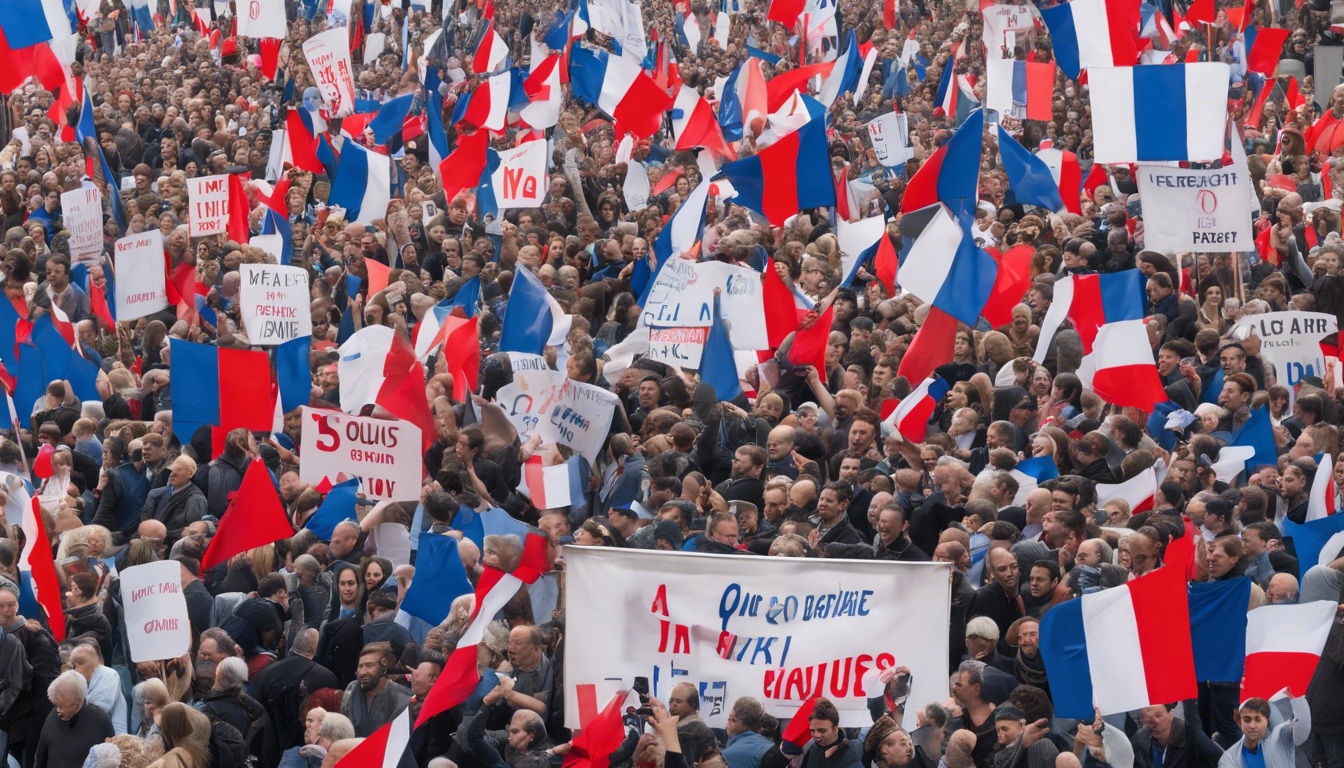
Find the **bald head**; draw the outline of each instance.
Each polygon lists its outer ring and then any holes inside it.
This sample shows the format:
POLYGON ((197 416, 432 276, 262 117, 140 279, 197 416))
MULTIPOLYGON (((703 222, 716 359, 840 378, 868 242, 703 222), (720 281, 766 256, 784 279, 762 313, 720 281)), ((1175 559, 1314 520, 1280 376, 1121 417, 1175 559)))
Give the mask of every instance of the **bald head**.
POLYGON ((938 544, 932 557, 935 562, 950 562, 959 570, 966 572, 969 567, 969 555, 967 550, 959 541, 951 540, 938 544))
POLYGON ((786 425, 781 425, 773 428, 769 433, 767 440, 767 450, 770 460, 775 461, 781 460, 788 456, 794 449, 796 438, 796 431, 794 427, 786 425))
POLYGON ((140 538, 145 539, 153 539, 161 541, 167 537, 167 528, 163 522, 156 520, 147 520, 140 523, 137 530, 140 538))

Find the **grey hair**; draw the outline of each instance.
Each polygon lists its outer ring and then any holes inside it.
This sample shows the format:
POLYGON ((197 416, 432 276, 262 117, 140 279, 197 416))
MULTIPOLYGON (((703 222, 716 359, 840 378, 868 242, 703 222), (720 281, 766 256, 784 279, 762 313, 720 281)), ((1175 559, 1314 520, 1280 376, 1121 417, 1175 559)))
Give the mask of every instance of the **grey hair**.
POLYGON ((976 660, 967 660, 960 663, 957 671, 958 675, 964 673, 968 676, 966 681, 968 685, 983 684, 983 673, 986 666, 984 662, 976 660))
POLYGON ((986 616, 978 616, 968 621, 965 630, 965 637, 978 637, 993 642, 997 642, 1000 636, 1000 632, 998 627, 994 620, 986 616))
POLYGON ((71 694, 82 700, 87 699, 88 687, 87 681, 78 671, 68 670, 62 673, 49 684, 47 691, 48 698, 54 703, 57 697, 64 694, 71 694))
POLYGON ((316 558, 311 555, 305 553, 298 556, 294 561, 295 570, 302 570, 310 572, 320 572, 320 565, 316 558))
POLYGON ((318 738, 325 738, 333 742, 348 739, 355 738, 355 730, 350 718, 337 712, 328 712, 324 717, 317 733, 318 738))
POLYGON ((1084 544, 1091 543, 1097 547, 1102 563, 1114 563, 1114 549, 1105 539, 1099 538, 1094 538, 1083 542, 1084 544))
POLYGON ((242 659, 235 656, 226 658, 220 661, 216 669, 215 686, 220 689, 230 689, 240 687, 248 681, 248 669, 246 663, 242 659))
POLYGON ((358 523, 353 520, 344 520, 334 525, 333 532, 333 536, 335 530, 344 526, 348 526, 354 529, 355 536, 358 536, 361 532, 358 523))

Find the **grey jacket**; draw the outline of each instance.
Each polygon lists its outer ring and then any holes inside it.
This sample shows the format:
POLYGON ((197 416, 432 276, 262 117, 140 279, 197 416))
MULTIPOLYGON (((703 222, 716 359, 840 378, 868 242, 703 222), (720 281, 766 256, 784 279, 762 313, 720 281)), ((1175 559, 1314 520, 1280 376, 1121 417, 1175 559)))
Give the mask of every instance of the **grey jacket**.
MULTIPOLYGON (((1259 747, 1263 750, 1265 768, 1294 768, 1296 761, 1296 748, 1306 742, 1310 734, 1311 721, 1310 708, 1305 698, 1286 698, 1271 699, 1271 730, 1259 747)), ((1242 755, 1244 737, 1230 747, 1219 761, 1218 768, 1246 768, 1242 755)))

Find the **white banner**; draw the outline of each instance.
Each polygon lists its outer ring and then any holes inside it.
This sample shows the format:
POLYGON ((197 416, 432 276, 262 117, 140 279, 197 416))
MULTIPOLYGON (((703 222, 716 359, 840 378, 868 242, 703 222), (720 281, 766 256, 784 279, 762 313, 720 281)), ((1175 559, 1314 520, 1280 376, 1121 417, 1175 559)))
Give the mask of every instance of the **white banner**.
POLYGON ((262 346, 273 346, 312 334, 308 274, 303 268, 265 264, 242 264, 240 268, 241 284, 239 292, 242 318, 250 344, 262 346))
POLYGON ((548 142, 539 140, 526 142, 520 146, 500 152, 500 165, 491 176, 491 181, 499 209, 539 207, 548 190, 547 178, 548 142))
POLYGON ((708 327, 712 321, 714 288, 722 288, 721 309, 723 317, 729 321, 731 338, 735 350, 761 350, 769 347, 764 321, 764 305, 761 275, 753 269, 729 265, 721 262, 695 262, 675 258, 668 260, 658 272, 643 313, 643 323, 651 327, 708 327))
POLYGON ((131 658, 134 663, 177 658, 191 651, 191 628, 184 596, 181 590, 181 567, 177 562, 166 560, 131 567, 120 571, 120 588, 131 658))
POLYGON ((354 86, 349 47, 349 29, 337 26, 309 38, 303 45, 303 50, 331 117, 344 117, 354 113, 354 86))
POLYGON ((1137 180, 1143 212, 1145 247, 1160 251, 1233 252, 1254 250, 1251 226, 1251 182, 1245 169, 1234 165, 1220 169, 1198 170, 1139 164, 1137 180))
POLYGON ((591 462, 595 462, 609 431, 614 410, 620 407, 620 397, 604 389, 570 380, 564 374, 547 369, 518 370, 515 365, 514 381, 497 391, 496 400, 524 442, 534 434, 540 434, 544 443, 567 445, 591 462))
POLYGON ((885 167, 894 167, 904 164, 911 155, 911 149, 908 145, 907 117, 905 113, 896 113, 892 112, 875 118, 866 125, 877 161, 885 167))
POLYGON ((647 356, 652 360, 687 369, 698 370, 700 365, 704 347, 708 334, 709 327, 682 328, 678 327, 649 328, 649 349, 647 356))
POLYGON ((1294 399, 1304 377, 1325 378, 1327 359, 1319 343, 1328 338, 1333 341, 1338 329, 1336 316, 1324 313, 1295 311, 1285 311, 1244 316, 1237 324, 1237 328, 1249 328, 1261 341, 1261 358, 1272 366, 1277 383, 1289 389, 1290 399, 1294 399))
POLYGON ((115 291, 116 316, 119 321, 129 321, 154 313, 169 306, 166 291, 166 266, 161 232, 154 229, 118 240, 114 246, 115 291))
POLYGON ((189 237, 207 236, 226 232, 229 218, 229 184, 227 175, 215 175, 188 179, 189 199, 189 237))
POLYGON ((983 40, 990 58, 1002 58, 1002 48, 1008 43, 1007 32, 1029 31, 1034 28, 1035 17, 1033 7, 1029 5, 991 5, 983 8, 983 40))
POLYGON ((301 453, 311 461, 301 462, 301 480, 311 485, 320 485, 325 477, 334 485, 356 476, 361 479, 359 489, 367 498, 412 502, 420 497, 423 461, 420 428, 408 421, 353 416, 334 410, 316 409, 302 406, 301 453))
POLYGON ((96 263, 103 249, 102 195, 96 186, 88 186, 66 192, 61 195, 62 220, 71 234, 68 243, 72 263, 96 263))
POLYGON ((916 714, 926 703, 948 697, 949 565, 941 563, 914 563, 713 555, 567 546, 563 550, 567 582, 565 607, 567 622, 565 706, 566 726, 578 728, 583 709, 606 706, 615 690, 630 689, 636 677, 648 677, 651 693, 665 701, 673 685, 688 682, 699 690, 702 716, 711 727, 724 727, 730 703, 742 696, 752 696, 784 724, 809 697, 823 695, 838 707, 844 728, 872 725, 867 699, 884 695, 881 672, 903 665, 911 670, 913 686, 905 709, 907 728, 913 728, 916 714))
POLYGON ((284 39, 288 33, 287 21, 285 9, 285 0, 234 0, 238 12, 236 35, 243 37, 284 39))

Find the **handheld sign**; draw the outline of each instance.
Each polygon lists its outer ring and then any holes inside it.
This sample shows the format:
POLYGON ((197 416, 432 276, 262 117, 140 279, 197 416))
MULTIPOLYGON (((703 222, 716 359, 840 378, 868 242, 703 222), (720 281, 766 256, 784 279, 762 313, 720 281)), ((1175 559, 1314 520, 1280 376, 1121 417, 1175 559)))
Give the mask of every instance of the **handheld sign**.
POLYGON ((309 276, 302 268, 265 264, 242 264, 240 268, 241 283, 240 296, 242 318, 250 344, 264 346, 279 345, 297 338, 311 335, 312 331, 309 294, 309 276))
POLYGON ((88 186, 66 192, 61 195, 62 218, 71 235, 68 244, 72 263, 96 263, 103 248, 102 194, 95 186, 88 186))
POLYGON ((400 420, 359 417, 332 410, 315 409, 304 406, 302 410, 301 453, 312 460, 300 464, 301 481, 317 486, 325 479, 335 484, 353 477, 360 477, 360 490, 367 498, 406 501, 419 499, 422 477, 421 430, 415 424, 400 420))
POLYGON ((185 600, 181 586, 181 568, 177 562, 169 560, 149 563, 125 569, 120 574, 120 588, 124 609, 131 660, 135 663, 177 658, 190 651, 191 631, 185 600))
POLYGON ((189 236, 194 237, 204 236, 226 232, 229 218, 229 189, 228 178, 225 174, 188 179, 190 207, 189 224, 189 236))
POLYGON ((134 320, 158 311, 168 306, 166 290, 166 266, 161 232, 155 228, 117 241, 114 246, 114 265, 117 277, 115 301, 118 319, 122 321, 134 320))
POLYGON ((331 117, 343 117, 353 114, 355 96, 349 46, 349 33, 346 27, 336 27, 309 38, 303 45, 303 51, 331 117))

